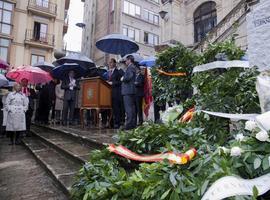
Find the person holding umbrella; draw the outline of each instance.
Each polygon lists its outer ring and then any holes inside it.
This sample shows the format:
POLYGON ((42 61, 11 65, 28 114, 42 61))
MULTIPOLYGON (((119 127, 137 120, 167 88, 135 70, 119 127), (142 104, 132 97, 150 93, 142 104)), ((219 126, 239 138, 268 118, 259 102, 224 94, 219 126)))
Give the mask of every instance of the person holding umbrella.
POLYGON ((35 106, 35 102, 34 101, 37 97, 36 93, 34 89, 28 87, 28 79, 24 78, 21 81, 22 93, 28 98, 28 104, 29 104, 28 108, 26 112, 26 136, 31 136, 30 128, 31 124, 31 121, 33 114, 35 106))
POLYGON ((136 71, 134 63, 134 58, 132 55, 128 55, 130 56, 127 56, 126 61, 127 68, 124 75, 121 79, 122 83, 122 87, 121 90, 123 97, 124 101, 124 105, 127 119, 126 118, 125 130, 129 130, 134 128, 136 127, 136 123, 135 104, 135 87, 136 71))
POLYGON ((20 66, 8 72, 6 76, 11 79, 16 81, 16 82, 21 84, 22 88, 22 93, 26 96, 28 97, 29 103, 29 107, 26 114, 26 125, 27 129, 26 134, 27 136, 31 136, 30 131, 31 120, 35 106, 34 99, 38 98, 37 97, 35 90, 28 87, 28 84, 33 84, 46 83, 52 80, 52 78, 49 73, 44 71, 39 68, 30 66, 20 66))
POLYGON ((29 103, 28 99, 21 91, 22 87, 20 84, 16 83, 14 85, 14 92, 8 94, 6 101, 7 116, 6 125, 6 131, 10 132, 11 145, 16 144, 20 144, 20 133, 26 130, 26 119, 25 114, 28 109, 28 103, 29 103))
POLYGON ((53 77, 62 80, 61 89, 65 90, 64 94, 64 98, 63 100, 64 102, 62 116, 63 125, 67 125, 67 119, 71 123, 75 122, 74 121, 74 113, 76 100, 77 96, 77 92, 75 91, 80 90, 80 87, 79 82, 77 79, 85 75, 87 71, 85 68, 80 65, 76 63, 65 63, 53 69, 52 72, 53 77), (69 116, 68 118, 68 114, 69 112, 69 116))

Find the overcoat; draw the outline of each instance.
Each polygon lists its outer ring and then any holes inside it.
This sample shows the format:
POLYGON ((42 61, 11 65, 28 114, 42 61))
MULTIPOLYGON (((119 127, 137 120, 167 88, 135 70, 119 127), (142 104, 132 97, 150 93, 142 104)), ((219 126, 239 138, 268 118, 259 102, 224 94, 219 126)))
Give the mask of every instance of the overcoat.
POLYGON ((55 104, 55 110, 61 110, 59 111, 63 110, 63 103, 64 95, 65 91, 62 89, 61 88, 61 84, 57 84, 59 85, 56 85, 55 90, 56 99, 55 104))
POLYGON ((26 119, 25 114, 28 109, 29 101, 27 97, 23 94, 20 92, 12 92, 10 93, 9 93, 6 100, 7 116, 6 127, 6 131, 25 131, 26 129, 26 119))

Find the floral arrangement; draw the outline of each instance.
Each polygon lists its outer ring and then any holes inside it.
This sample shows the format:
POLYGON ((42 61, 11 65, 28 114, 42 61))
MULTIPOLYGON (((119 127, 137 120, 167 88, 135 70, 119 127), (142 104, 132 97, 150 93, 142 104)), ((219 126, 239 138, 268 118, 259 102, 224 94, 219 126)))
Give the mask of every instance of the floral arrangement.
MULTIPOLYGON (((184 165, 176 165, 167 161, 154 163, 137 163, 110 153, 107 149, 93 152, 89 161, 79 172, 78 179, 72 188, 72 197, 76 200, 102 200, 106 199, 119 200, 135 200, 139 199, 150 200, 199 200, 213 183, 220 178, 226 176, 238 176, 245 179, 252 179, 270 173, 270 146, 269 131, 264 129, 255 121, 240 121, 236 123, 229 120, 211 116, 198 110, 203 109, 211 111, 233 113, 260 113, 259 99, 255 87, 257 73, 256 70, 230 69, 223 71, 212 71, 192 76, 184 77, 189 89, 192 84, 198 88, 197 95, 177 106, 170 107, 162 115, 163 124, 146 123, 142 126, 129 132, 120 132, 116 135, 117 145, 121 145, 139 154, 150 154, 172 151, 176 153, 184 152, 193 147, 197 149, 197 155, 191 162, 184 165), (179 123, 178 119, 183 117, 192 106, 196 103, 196 109, 193 113, 193 119, 188 123, 179 123)), ((230 42, 227 42, 215 45, 211 45, 204 55, 198 56, 192 54, 182 46, 168 50, 159 57, 160 63, 164 58, 168 63, 171 58, 171 66, 177 66, 174 64, 181 60, 178 56, 185 55, 184 60, 192 59, 189 66, 193 66, 196 62, 200 64, 213 61, 216 53, 226 53, 229 59, 238 59, 243 55, 243 51, 230 42)), ((176 86, 170 85, 177 82, 164 81, 164 77, 156 78, 153 83, 164 84, 162 88, 171 88, 159 97, 160 101, 176 100, 177 95, 181 95, 182 87, 179 91, 180 77, 176 86), (173 94, 168 97, 164 97, 168 92, 173 94)), ((258 192, 255 187, 252 197, 236 197, 236 199, 269 199, 268 194, 258 197, 258 192)))

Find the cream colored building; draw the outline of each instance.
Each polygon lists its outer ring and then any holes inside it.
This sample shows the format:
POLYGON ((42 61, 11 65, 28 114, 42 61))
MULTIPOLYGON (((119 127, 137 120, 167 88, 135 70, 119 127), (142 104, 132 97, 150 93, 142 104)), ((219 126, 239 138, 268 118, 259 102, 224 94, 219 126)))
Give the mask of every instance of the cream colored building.
POLYGON ((84 3, 84 23, 85 25, 83 33, 82 46, 82 53, 86 55, 95 61, 97 65, 102 65, 106 63, 110 55, 108 55, 98 50, 95 46, 97 40, 108 34, 115 33, 120 33, 128 36, 138 44, 140 48, 138 53, 145 57, 155 54, 154 46, 159 44, 161 32, 159 10, 160 12, 160 0, 82 0, 84 3))
POLYGON ((34 64, 39 61, 43 61, 52 62, 54 59, 53 54, 55 50, 63 50, 63 37, 68 28, 68 19, 67 12, 70 4, 70 0, 0 0, 0 15, 1 13, 0 22, 0 58, 11 64, 11 66, 29 65, 34 64))
POLYGON ((241 48, 246 49, 247 45, 246 15, 249 10, 251 5, 257 1, 253 0, 178 0, 163 0, 162 3, 160 15, 162 16, 162 31, 161 38, 162 44, 170 43, 172 41, 178 41, 182 43, 186 46, 191 47, 203 51, 208 44, 226 40, 227 39, 234 38, 236 42, 241 48))

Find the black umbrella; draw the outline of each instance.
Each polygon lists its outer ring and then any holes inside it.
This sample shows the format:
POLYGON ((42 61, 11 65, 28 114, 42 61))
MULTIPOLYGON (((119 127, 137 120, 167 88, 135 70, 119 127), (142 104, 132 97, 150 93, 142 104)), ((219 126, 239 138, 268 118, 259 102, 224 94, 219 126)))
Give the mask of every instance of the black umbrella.
POLYGON ((54 65, 57 66, 62 65, 66 63, 75 63, 79 65, 87 70, 91 69, 92 68, 96 68, 95 64, 92 60, 85 56, 81 54, 77 54, 73 53, 59 59, 53 62, 54 65))
POLYGON ((39 62, 35 64, 34 63, 33 67, 37 67, 45 71, 50 72, 54 69, 54 65, 51 64, 46 62, 39 62))
POLYGON ((120 34, 111 34, 102 38, 96 42, 96 47, 102 51, 106 53, 114 54, 119 55, 124 55, 133 53, 138 51, 139 50, 139 46, 132 40, 128 37, 124 35, 120 34))
POLYGON ((86 75, 86 69, 81 66, 75 63, 64 63, 64 64, 53 69, 52 73, 53 77, 54 77, 58 79, 63 80, 68 77, 68 73, 71 71, 74 71, 75 73, 75 78, 79 78, 86 75))

